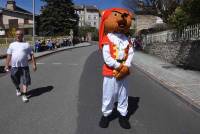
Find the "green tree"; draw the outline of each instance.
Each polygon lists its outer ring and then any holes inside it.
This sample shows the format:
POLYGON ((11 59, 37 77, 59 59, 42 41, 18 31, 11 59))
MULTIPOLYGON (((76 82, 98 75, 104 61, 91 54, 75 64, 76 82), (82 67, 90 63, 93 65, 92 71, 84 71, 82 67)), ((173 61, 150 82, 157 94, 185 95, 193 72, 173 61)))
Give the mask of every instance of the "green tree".
POLYGON ((170 24, 174 27, 178 29, 182 29, 184 27, 188 25, 200 23, 200 1, 198 0, 184 0, 182 5, 176 8, 175 12, 168 18, 170 24))
POLYGON ((181 1, 179 0, 126 0, 122 3, 127 7, 133 10, 137 13, 138 12, 143 12, 144 14, 148 14, 158 16, 163 19, 164 22, 167 23, 168 17, 175 11, 176 7, 180 5, 181 3, 181 1))
POLYGON ((39 33, 46 36, 60 36, 64 35, 69 34, 71 28, 72 29, 76 29, 78 25, 78 19, 79 19, 77 14, 75 14, 75 11, 73 5, 72 0, 42 0, 44 3, 44 5, 41 11, 41 16, 40 14, 39 19, 37 22, 39 28, 37 29, 40 31, 39 33))
POLYGON ((86 37, 87 34, 90 33, 92 34, 92 40, 97 41, 98 39, 98 30, 94 27, 84 26, 86 27, 81 27, 78 29, 78 33, 77 36, 81 38, 82 37, 86 37))
POLYGON ((16 29, 17 28, 13 27, 9 29, 8 34, 9 39, 10 38, 14 38, 16 35, 16 29))
POLYGON ((200 23, 200 0, 184 0, 183 5, 181 7, 188 15, 188 17, 189 15, 188 24, 193 24, 200 23))
POLYGON ((187 26, 189 20, 189 16, 187 14, 181 7, 177 7, 175 11, 168 19, 169 23, 175 28, 179 29, 180 30, 186 26, 187 26))

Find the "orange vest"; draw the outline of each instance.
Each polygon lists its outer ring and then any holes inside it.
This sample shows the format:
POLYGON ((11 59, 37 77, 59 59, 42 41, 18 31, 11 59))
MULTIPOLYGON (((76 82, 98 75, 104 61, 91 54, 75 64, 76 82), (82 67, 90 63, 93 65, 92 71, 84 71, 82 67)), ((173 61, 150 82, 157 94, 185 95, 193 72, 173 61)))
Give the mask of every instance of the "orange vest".
MULTIPOLYGON (((107 36, 104 36, 103 39, 102 44, 106 44, 107 45, 108 44, 109 45, 110 53, 112 58, 116 59, 116 55, 117 53, 116 49, 117 49, 115 44, 110 41, 107 36)), ((110 66, 106 65, 106 63, 104 63, 103 68, 102 75, 105 76, 114 76, 114 68, 112 67, 108 67, 110 66)), ((129 46, 128 44, 126 50, 125 48, 125 53, 126 55, 124 59, 123 58, 123 62, 124 60, 125 62, 128 57, 129 46)))

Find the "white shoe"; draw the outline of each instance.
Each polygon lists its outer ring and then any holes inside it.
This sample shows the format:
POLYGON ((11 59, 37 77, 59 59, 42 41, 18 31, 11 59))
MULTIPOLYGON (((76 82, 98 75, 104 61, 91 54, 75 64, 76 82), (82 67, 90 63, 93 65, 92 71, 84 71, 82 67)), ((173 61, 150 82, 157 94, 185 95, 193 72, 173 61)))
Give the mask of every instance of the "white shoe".
POLYGON ((21 96, 21 92, 18 90, 16 90, 16 96, 21 96))
POLYGON ((26 95, 22 95, 22 101, 26 103, 26 102, 30 101, 29 100, 26 95))

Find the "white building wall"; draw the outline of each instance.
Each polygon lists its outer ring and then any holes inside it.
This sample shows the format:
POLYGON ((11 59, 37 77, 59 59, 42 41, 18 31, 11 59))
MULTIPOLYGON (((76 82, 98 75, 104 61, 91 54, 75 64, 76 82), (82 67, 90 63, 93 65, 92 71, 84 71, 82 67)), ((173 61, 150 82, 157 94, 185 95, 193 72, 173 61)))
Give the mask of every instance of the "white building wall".
POLYGON ((82 26, 87 26, 96 27, 98 30, 99 26, 99 23, 100 19, 98 10, 97 12, 89 12, 86 10, 79 10, 75 12, 79 15, 79 24, 80 28, 82 26))
POLYGON ((98 30, 99 26, 99 13, 95 12, 86 12, 86 24, 92 27, 96 27, 98 30))

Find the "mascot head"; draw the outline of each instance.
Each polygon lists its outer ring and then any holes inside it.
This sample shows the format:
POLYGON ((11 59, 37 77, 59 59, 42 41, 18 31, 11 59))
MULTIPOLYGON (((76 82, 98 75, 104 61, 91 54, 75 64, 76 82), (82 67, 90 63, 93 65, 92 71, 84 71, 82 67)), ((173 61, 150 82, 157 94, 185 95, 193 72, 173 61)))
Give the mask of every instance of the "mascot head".
POLYGON ((108 33, 124 33, 124 34, 128 32, 130 28, 132 21, 133 18, 133 14, 129 11, 125 9, 121 8, 110 8, 112 9, 107 9, 101 12, 101 19, 99 31, 99 46, 100 50, 102 47, 104 34, 105 36, 108 33))

